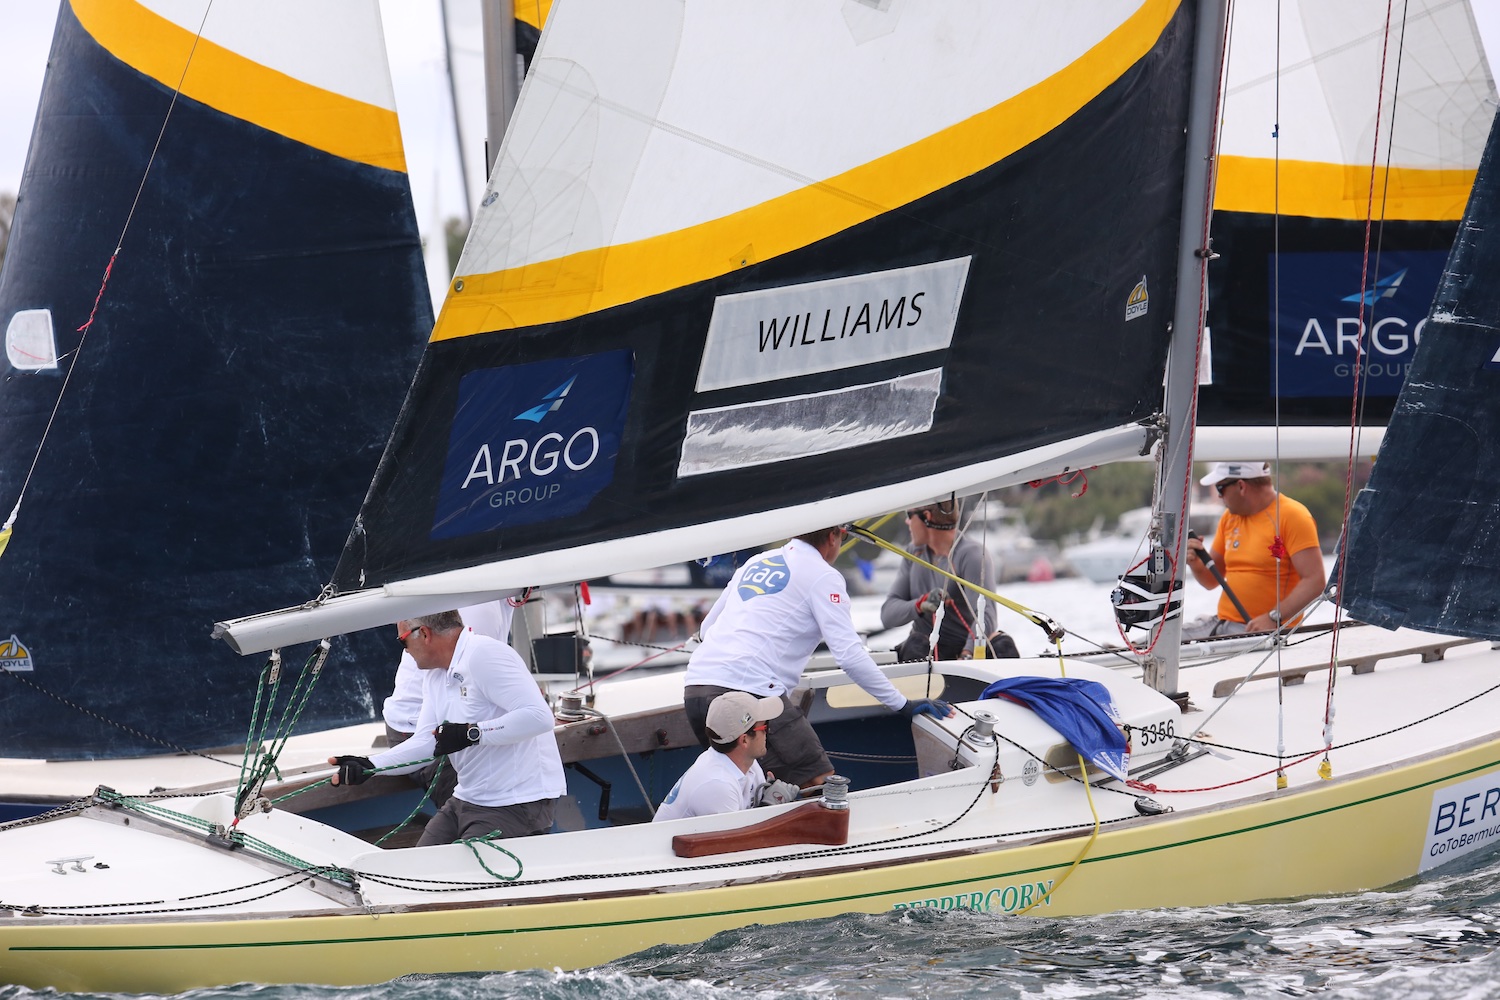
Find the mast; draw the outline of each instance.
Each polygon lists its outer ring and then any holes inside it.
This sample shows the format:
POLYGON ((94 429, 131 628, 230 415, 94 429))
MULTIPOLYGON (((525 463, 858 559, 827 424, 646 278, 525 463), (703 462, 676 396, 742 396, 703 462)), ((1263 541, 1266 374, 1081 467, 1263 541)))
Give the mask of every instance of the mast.
POLYGON ((491 173, 518 97, 513 0, 482 0, 482 28, 485 57, 484 65, 485 73, 487 134, 485 153, 487 175, 491 173))
MULTIPOLYGON (((1187 134, 1188 157, 1185 169, 1173 328, 1166 378, 1166 419, 1158 490, 1160 531, 1153 548, 1150 569, 1153 587, 1165 587, 1170 580, 1183 581, 1186 573, 1186 522, 1191 499, 1186 484, 1191 474, 1193 428, 1196 406, 1199 340, 1206 303, 1202 270, 1208 250, 1215 120, 1222 69, 1225 16, 1225 0, 1197 0, 1195 52, 1187 134)), ((1151 657, 1143 665, 1147 684, 1169 696, 1177 695, 1181 615, 1165 619, 1151 657)))
MULTIPOLYGON (((446 71, 460 176, 463 194, 464 216, 464 226, 466 233, 472 222, 472 210, 470 202, 470 186, 465 155, 465 146, 453 62, 453 52, 448 17, 447 0, 439 0, 440 16, 442 27, 446 71)), ((451 277, 452 267, 447 275, 451 277)))

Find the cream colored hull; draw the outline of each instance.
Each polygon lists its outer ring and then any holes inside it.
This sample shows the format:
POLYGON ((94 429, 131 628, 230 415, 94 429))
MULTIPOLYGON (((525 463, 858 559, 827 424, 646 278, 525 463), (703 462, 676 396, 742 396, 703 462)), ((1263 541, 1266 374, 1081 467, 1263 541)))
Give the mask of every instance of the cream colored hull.
POLYGON ((492 905, 447 905, 423 911, 133 921, 127 917, 73 924, 19 915, 0 919, 0 978, 12 983, 71 991, 169 992, 240 981, 351 984, 378 982, 409 973, 590 966, 660 943, 695 942, 732 927, 824 917, 851 911, 877 913, 914 905, 1010 912, 1039 897, 1037 885, 1058 882, 1081 853, 1082 863, 1031 915, 1057 916, 1342 892, 1382 886, 1415 875, 1421 870, 1435 791, 1457 782, 1500 773, 1500 740, 1489 740, 1442 756, 1217 808, 1130 820, 1102 831, 1090 845, 1088 832, 1019 845, 845 871, 668 892, 591 893, 590 882, 560 885, 558 901, 492 905))

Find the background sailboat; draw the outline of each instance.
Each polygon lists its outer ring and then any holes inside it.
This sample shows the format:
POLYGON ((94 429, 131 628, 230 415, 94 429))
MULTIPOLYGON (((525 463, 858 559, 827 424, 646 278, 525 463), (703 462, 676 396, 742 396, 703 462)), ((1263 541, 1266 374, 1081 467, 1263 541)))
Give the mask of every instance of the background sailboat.
MULTIPOLYGON (((61 8, 0 292, 0 329, 15 331, 0 397, 0 503, 8 512, 26 489, 9 548, 0 559, 0 629, 26 647, 31 669, 0 678, 0 755, 32 757, 98 757, 162 751, 160 742, 204 748, 243 740, 256 672, 216 654, 202 623, 250 601, 299 599, 326 579, 432 318, 375 3, 317 11, 298 4, 213 4, 162 13, 159 5, 75 1, 61 8), (16 364, 39 341, 55 349, 56 364, 16 364), (125 234, 95 313, 100 276, 125 234), (77 330, 94 316, 86 342, 77 330)), ((312 727, 367 720, 389 683, 392 656, 370 637, 336 642, 333 670, 302 718, 312 727)))
POLYGON ((1359 417, 1366 428, 1359 454, 1373 454, 1412 356, 1488 135, 1497 93, 1470 4, 1417 0, 1388 10, 1385 4, 1288 1, 1274 4, 1237 3, 1233 5, 1213 232, 1218 261, 1211 270, 1208 319, 1211 381, 1200 389, 1198 455, 1204 459, 1273 458, 1342 460, 1348 453, 1353 378, 1361 322, 1367 331, 1359 417))

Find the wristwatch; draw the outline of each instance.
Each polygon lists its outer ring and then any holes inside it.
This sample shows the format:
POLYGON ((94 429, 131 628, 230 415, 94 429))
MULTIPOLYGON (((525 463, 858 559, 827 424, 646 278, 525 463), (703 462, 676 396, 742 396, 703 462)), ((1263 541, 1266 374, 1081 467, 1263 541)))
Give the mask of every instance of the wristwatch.
POLYGON ((1273 607, 1267 614, 1270 620, 1278 624, 1281 622, 1282 616, 1279 609, 1273 607))
POLYGON ((481 732, 480 727, 476 724, 471 724, 467 727, 466 736, 470 744, 479 744, 481 737, 481 732))

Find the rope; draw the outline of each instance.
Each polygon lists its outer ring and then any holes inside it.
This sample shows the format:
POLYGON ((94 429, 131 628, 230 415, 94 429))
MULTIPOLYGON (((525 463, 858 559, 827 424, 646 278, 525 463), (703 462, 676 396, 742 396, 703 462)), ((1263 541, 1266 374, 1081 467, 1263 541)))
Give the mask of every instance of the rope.
POLYGON ((1052 641, 1059 642, 1063 631, 1054 620, 1047 616, 975 583, 966 580, 927 561, 857 525, 852 525, 850 532, 885 549, 926 568, 1015 612, 1042 629, 1052 641))
POLYGON ((49 690, 24 676, 21 672, 0 668, 0 675, 5 675, 38 693, 80 713, 107 725, 121 730, 146 741, 165 747, 181 754, 188 755, 232 767, 233 763, 149 734, 123 723, 111 719, 93 710, 72 701, 49 690))

